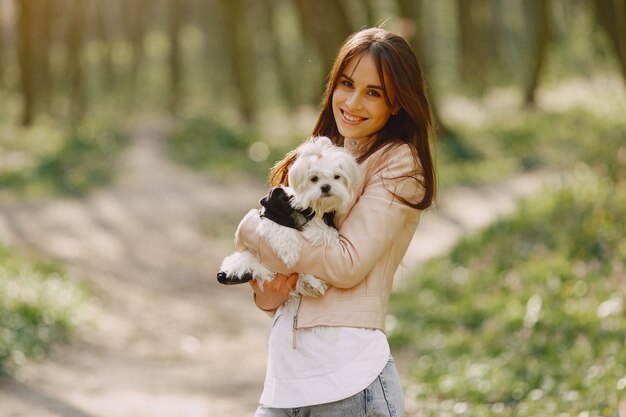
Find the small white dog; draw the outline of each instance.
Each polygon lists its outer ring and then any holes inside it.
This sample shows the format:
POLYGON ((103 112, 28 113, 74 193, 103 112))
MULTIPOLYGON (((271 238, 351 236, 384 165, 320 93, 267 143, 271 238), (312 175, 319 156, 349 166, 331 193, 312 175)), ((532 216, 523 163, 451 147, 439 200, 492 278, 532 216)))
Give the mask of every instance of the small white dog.
MULTIPOLYGON (((268 243, 277 257, 290 269, 300 260, 300 248, 299 232, 312 244, 332 246, 339 243, 339 233, 332 223, 333 216, 345 212, 354 195, 354 189, 359 177, 359 167, 352 155, 343 148, 333 145, 328 137, 314 137, 297 148, 297 158, 289 169, 288 176, 289 187, 279 187, 271 190, 269 195, 260 202, 265 207, 261 214, 261 221, 258 227, 258 232, 268 243)), ((262 288, 265 281, 272 280, 276 274, 264 267, 250 251, 233 253, 224 259, 217 275, 219 282, 225 284, 237 284, 255 279, 262 288)), ((294 292, 307 296, 318 296, 325 293, 327 286, 325 282, 308 274, 301 273, 294 292)))

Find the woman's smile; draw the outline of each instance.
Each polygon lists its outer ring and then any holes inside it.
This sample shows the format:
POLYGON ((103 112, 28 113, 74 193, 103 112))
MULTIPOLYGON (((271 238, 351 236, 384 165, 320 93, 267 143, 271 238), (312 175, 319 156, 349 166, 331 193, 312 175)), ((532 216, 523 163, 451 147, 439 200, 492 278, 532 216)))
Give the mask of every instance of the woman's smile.
POLYGON ((365 120, 366 120, 366 118, 360 117, 353 114, 345 110, 341 109, 341 112, 343 120, 348 124, 352 124, 354 125, 365 120))

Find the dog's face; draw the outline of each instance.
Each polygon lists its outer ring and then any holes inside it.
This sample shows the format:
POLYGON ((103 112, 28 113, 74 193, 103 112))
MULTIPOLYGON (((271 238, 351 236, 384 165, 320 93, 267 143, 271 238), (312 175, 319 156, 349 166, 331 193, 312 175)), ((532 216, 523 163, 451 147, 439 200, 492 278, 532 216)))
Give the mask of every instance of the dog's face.
POLYGON ((295 191, 294 202, 297 207, 303 209, 310 208, 321 214, 332 211, 339 213, 345 211, 354 194, 353 189, 358 179, 359 167, 352 155, 345 149, 333 145, 327 137, 318 137, 300 146, 298 150, 298 157, 289 170, 289 185, 295 191))

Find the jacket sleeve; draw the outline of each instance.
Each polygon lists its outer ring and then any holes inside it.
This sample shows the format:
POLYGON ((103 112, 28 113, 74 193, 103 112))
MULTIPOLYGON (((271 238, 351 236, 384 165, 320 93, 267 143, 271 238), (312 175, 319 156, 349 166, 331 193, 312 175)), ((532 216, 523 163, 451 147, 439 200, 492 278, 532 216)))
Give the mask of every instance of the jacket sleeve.
POLYGON ((410 201, 415 201, 420 197, 422 189, 415 179, 406 177, 415 173, 415 166, 408 146, 402 146, 388 152, 379 165, 366 174, 364 191, 340 227, 340 244, 334 247, 313 246, 302 237, 301 260, 290 270, 274 255, 270 247, 256 232, 260 219, 253 209, 243 220, 238 229, 235 241, 237 246, 246 247, 258 256, 263 264, 273 271, 286 274, 296 271, 311 274, 338 288, 351 288, 364 279, 384 254, 388 252, 399 232, 406 223, 408 216, 418 216, 417 210, 406 205, 393 196, 392 192, 410 201))

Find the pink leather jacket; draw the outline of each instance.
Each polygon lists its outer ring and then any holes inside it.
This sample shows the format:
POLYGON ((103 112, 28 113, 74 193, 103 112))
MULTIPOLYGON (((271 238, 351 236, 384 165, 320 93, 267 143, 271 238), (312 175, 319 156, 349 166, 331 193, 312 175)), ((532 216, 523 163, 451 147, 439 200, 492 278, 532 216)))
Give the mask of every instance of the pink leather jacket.
MULTIPOLYGON (((318 298, 303 297, 297 315, 297 329, 321 325, 369 328, 385 330, 385 320, 395 272, 404 256, 415 232, 421 212, 404 204, 392 195, 392 191, 410 201, 418 201, 424 191, 415 179, 401 177, 415 172, 415 165, 409 145, 390 144, 372 155, 361 164, 362 176, 354 199, 345 215, 335 218, 340 235, 340 245, 335 247, 313 246, 302 238, 302 248, 300 262, 289 271, 273 254, 272 250, 256 232, 259 221, 257 209, 249 212, 239 225, 235 240, 236 250, 242 250, 246 247, 258 256, 263 264, 273 271, 287 274, 295 271, 309 273, 327 282, 329 287, 325 295, 318 298)), ((346 144, 346 148, 358 157, 360 148, 346 144)))

